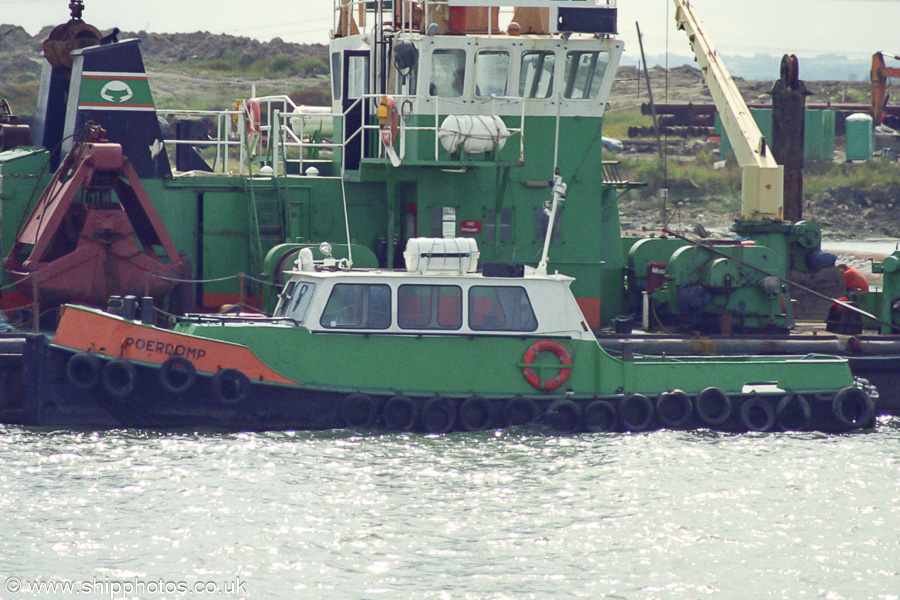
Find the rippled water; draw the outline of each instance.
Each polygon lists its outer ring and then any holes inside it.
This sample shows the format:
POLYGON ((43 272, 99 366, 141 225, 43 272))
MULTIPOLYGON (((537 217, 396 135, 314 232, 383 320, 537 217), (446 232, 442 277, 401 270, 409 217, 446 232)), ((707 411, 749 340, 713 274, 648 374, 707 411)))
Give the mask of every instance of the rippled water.
POLYGON ((729 435, 706 431, 548 437, 531 432, 507 431, 439 436, 355 434, 351 432, 239 434, 171 434, 125 431, 82 433, 0 429, 0 598, 200 598, 498 598, 898 598, 900 579, 900 420, 883 420, 876 433, 850 435, 796 434, 729 435), (36 583, 80 585, 80 594, 33 590, 36 583))

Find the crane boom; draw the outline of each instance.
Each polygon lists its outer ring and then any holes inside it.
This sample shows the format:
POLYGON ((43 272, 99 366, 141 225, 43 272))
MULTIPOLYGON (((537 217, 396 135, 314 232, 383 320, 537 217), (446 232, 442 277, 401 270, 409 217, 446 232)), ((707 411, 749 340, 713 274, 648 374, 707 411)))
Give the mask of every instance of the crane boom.
POLYGON ((783 221, 783 200, 784 178, 783 167, 777 164, 736 85, 719 57, 715 48, 706 36, 692 10, 689 0, 674 0, 676 7, 675 19, 678 27, 687 33, 692 49, 699 64, 725 130, 734 149, 735 155, 742 170, 742 196, 741 219, 783 221))
MULTIPOLYGON (((894 67, 887 67, 884 60, 884 54, 880 51, 873 54, 871 73, 871 100, 873 108, 874 123, 878 125, 883 122, 885 109, 888 100, 887 87, 887 78, 900 78, 900 68, 894 67)), ((892 56, 893 59, 898 59, 898 56, 892 56)))

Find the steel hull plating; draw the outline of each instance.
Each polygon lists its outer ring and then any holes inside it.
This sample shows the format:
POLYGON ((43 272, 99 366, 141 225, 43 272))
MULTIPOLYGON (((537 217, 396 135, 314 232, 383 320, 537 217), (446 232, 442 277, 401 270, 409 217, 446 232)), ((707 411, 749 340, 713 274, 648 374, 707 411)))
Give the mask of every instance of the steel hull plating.
POLYGON ((188 391, 174 394, 161 385, 159 367, 139 365, 135 370, 133 390, 124 399, 100 377, 92 389, 79 389, 67 374, 67 366, 74 353, 45 344, 40 335, 29 337, 27 355, 34 368, 24 370, 22 379, 11 375, 8 366, 4 371, 4 396, 0 411, 1 420, 31 426, 91 428, 147 428, 156 429, 207 428, 234 431, 278 430, 282 429, 315 430, 347 427, 440 433, 518 426, 537 426, 558 433, 639 431, 667 428, 683 429, 708 428, 731 432, 794 430, 846 431, 873 426, 873 413, 850 405, 843 407, 843 415, 836 413, 832 395, 802 395, 803 399, 785 400, 786 394, 731 395, 727 414, 705 400, 702 408, 696 395, 683 408, 679 400, 619 394, 568 399, 535 394, 511 396, 507 398, 461 397, 350 394, 256 381, 251 383, 247 394, 237 402, 223 396, 212 375, 199 375, 188 391))

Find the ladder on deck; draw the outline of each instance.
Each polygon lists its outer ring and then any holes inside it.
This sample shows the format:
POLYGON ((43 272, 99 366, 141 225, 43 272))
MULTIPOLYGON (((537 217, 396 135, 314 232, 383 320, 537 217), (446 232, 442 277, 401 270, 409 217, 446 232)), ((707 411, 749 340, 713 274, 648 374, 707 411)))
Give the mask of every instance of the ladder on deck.
POLYGON ((274 246, 286 241, 285 207, 287 203, 288 189, 282 190, 278 183, 284 178, 276 177, 271 177, 271 184, 260 185, 260 181, 248 176, 245 180, 245 192, 249 200, 248 204, 249 218, 250 269, 254 276, 261 276, 263 269, 263 263, 267 252, 274 246))

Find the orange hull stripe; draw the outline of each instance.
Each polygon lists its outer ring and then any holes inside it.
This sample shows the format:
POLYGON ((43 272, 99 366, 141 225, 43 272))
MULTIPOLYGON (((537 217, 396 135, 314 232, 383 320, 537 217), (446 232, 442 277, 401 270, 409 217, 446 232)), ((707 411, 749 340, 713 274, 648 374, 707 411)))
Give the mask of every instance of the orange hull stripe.
POLYGON ((185 335, 152 327, 139 325, 114 317, 87 311, 76 307, 66 306, 53 341, 55 345, 153 364, 161 364, 172 355, 186 356, 193 363, 198 372, 214 373, 221 369, 232 368, 238 369, 252 380, 293 384, 297 383, 280 375, 267 366, 248 348, 242 345, 185 335))

